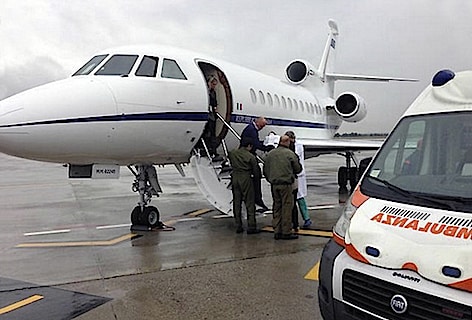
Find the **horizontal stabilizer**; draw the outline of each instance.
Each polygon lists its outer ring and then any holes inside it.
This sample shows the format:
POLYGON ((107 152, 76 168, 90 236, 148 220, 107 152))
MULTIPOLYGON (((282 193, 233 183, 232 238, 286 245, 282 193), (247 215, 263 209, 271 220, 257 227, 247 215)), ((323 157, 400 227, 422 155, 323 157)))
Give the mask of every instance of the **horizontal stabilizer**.
POLYGON ((370 76, 364 75, 358 75, 342 74, 332 73, 328 74, 327 72, 326 77, 329 80, 347 80, 368 81, 379 81, 383 82, 394 81, 417 82, 418 81, 418 79, 405 78, 389 77, 370 76))

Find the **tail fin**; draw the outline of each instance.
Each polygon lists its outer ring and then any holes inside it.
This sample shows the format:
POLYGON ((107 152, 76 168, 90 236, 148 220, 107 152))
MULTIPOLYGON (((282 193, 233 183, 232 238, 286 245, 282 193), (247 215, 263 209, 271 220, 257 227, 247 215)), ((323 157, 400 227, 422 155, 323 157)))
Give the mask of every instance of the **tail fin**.
POLYGON ((330 19, 328 22, 330 28, 330 32, 328 37, 320 64, 317 73, 320 78, 324 83, 326 80, 326 76, 327 72, 332 72, 334 67, 335 53, 337 38, 339 33, 337 23, 333 20, 330 19))
POLYGON ((330 28, 330 32, 328 37, 320 64, 318 68, 317 73, 321 81, 327 84, 330 96, 334 96, 334 85, 336 80, 347 80, 370 81, 380 81, 384 82, 393 81, 400 81, 415 82, 419 80, 410 78, 388 77, 382 76, 362 75, 344 74, 334 73, 334 69, 336 48, 339 31, 337 24, 334 20, 331 19, 327 22, 330 28))

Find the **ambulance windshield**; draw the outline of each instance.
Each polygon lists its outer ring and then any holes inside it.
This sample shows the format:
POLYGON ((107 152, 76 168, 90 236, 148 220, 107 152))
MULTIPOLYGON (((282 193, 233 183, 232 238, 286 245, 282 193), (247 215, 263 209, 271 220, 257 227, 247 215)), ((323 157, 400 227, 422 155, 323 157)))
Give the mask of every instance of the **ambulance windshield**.
POLYGON ((362 184, 361 189, 363 193, 385 199, 407 203, 416 204, 420 201, 421 205, 449 210, 457 210, 472 213, 472 113, 468 112, 450 113, 405 117, 396 127, 376 157, 362 184))

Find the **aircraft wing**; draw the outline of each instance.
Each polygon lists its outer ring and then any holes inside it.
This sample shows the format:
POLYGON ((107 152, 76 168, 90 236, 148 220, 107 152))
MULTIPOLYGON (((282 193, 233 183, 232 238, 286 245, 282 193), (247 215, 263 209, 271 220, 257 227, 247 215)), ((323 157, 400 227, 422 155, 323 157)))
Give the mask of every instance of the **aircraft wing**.
POLYGON ((332 153, 352 151, 352 152, 359 151, 376 150, 382 145, 384 138, 377 140, 373 139, 369 140, 361 139, 336 139, 338 138, 330 139, 303 139, 297 138, 298 142, 303 144, 305 152, 305 158, 315 157, 321 154, 327 154, 332 153))

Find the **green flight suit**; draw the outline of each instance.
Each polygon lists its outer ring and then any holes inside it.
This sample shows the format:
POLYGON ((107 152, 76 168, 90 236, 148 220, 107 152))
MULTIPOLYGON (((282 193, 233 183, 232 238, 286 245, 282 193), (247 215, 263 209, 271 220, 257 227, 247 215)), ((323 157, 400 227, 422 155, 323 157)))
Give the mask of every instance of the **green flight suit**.
POLYGON ((292 191, 292 185, 295 179, 296 175, 300 173, 302 169, 298 156, 288 148, 282 145, 280 145, 268 153, 264 160, 264 174, 267 180, 271 185, 271 190, 273 201, 273 218, 272 222, 275 234, 282 235, 290 235, 292 226, 292 211, 294 203, 294 199, 292 191))
POLYGON ((247 212, 247 224, 248 230, 256 230, 255 205, 255 196, 253 179, 261 179, 261 174, 256 157, 248 150, 243 147, 231 151, 228 156, 232 167, 232 176, 233 212, 234 217, 237 229, 242 228, 242 216, 241 218, 242 201, 244 201, 247 212))

